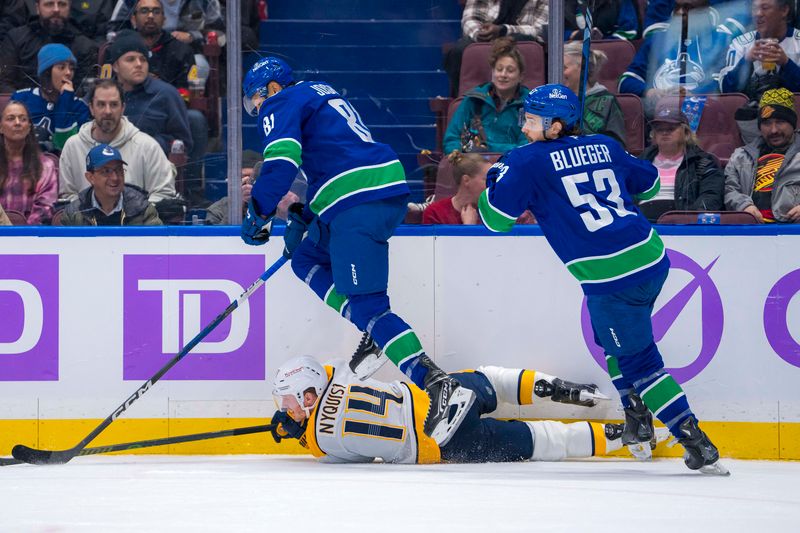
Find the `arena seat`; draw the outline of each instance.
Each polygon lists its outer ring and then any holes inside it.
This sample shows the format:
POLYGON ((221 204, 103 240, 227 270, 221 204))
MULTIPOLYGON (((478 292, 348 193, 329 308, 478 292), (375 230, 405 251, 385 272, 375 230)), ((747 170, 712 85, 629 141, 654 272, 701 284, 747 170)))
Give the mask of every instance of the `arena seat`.
POLYGON ((626 135, 626 150, 633 155, 639 155, 644 149, 644 125, 645 121, 643 107, 640 97, 633 94, 619 94, 616 97, 625 119, 626 135))
POLYGON ((758 224, 757 219, 750 213, 742 211, 716 211, 712 212, 704 211, 679 211, 669 211, 661 215, 657 220, 657 224, 724 224, 739 225, 758 224), (711 215, 705 218, 704 215, 711 215))
POLYGON ((15 210, 7 210, 5 211, 12 225, 17 226, 28 225, 27 220, 23 213, 15 210))
POLYGON ((636 53, 636 49, 630 41, 619 39, 606 39, 602 40, 592 41, 591 48, 602 51, 607 55, 608 59, 599 72, 596 80, 603 85, 612 93, 617 94, 618 90, 618 80, 621 75, 627 68, 632 61, 636 53))
MULTIPOLYGON (((491 53, 491 43, 472 43, 464 49, 459 81, 459 96, 478 85, 491 81, 492 71, 489 61, 491 53)), ((525 61, 525 71, 523 75, 523 84, 529 88, 533 88, 546 83, 546 65, 544 49, 540 44, 534 41, 523 41, 517 43, 517 47, 525 61)))

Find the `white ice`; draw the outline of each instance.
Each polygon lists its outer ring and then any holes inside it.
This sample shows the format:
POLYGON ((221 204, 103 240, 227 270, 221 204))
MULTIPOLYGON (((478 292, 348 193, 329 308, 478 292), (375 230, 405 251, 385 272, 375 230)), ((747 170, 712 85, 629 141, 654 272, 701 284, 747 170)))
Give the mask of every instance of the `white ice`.
POLYGON ((586 460, 569 462, 462 465, 326 465, 304 456, 111 456, 103 457, 79 457, 64 466, 13 465, 0 468, 0 532, 94 532, 257 531, 304 532, 367 531, 448 532, 453 531, 582 532, 761 532, 800 532, 800 462, 724 460, 733 474, 729 477, 708 476, 688 471, 680 459, 662 459, 644 464, 625 459, 586 460))

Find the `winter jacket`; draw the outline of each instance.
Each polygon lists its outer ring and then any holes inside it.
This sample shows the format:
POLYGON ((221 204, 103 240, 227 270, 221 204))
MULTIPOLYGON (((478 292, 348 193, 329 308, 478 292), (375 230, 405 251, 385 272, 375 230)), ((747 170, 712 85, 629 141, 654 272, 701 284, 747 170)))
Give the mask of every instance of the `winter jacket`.
POLYGON ((98 45, 92 40, 80 34, 79 30, 70 21, 66 24, 64 30, 60 35, 50 36, 41 25, 37 18, 24 26, 13 28, 8 32, 0 45, 0 92, 9 93, 38 83, 37 68, 39 51, 45 44, 56 43, 69 47, 77 59, 77 68, 74 79, 76 90, 87 76, 93 76, 96 69, 98 53, 98 45))
MULTIPOLYGON (((725 205, 730 210, 741 211, 754 204, 752 197, 754 186, 758 159, 761 149, 766 144, 760 136, 752 142, 734 151, 725 169, 725 205)), ((780 222, 790 222, 786 216, 789 210, 800 204, 800 137, 795 133, 781 166, 776 173, 771 198, 772 210, 776 220, 780 222)))
MULTIPOLYGON (((589 0, 587 4, 593 19, 593 26, 601 31, 604 39, 622 39, 629 40, 636 39, 640 33, 640 24, 637 4, 632 0, 589 0)), ((581 30, 579 39, 582 39, 584 25, 582 12, 579 8, 579 0, 565 0, 563 9, 565 14, 564 25, 565 40, 568 40, 575 30, 581 30)))
POLYGON ((606 87, 597 83, 586 92, 583 127, 584 133, 589 134, 600 133, 611 137, 618 141, 621 145, 625 147, 626 135, 625 120, 621 108, 614 95, 608 91, 606 87))
POLYGON ((170 145, 173 140, 178 139, 184 142, 186 152, 190 154, 193 144, 192 137, 190 132, 186 105, 176 88, 163 81, 149 76, 144 82, 130 91, 125 93, 125 115, 137 128, 155 139, 165 153, 169 153, 170 145))
MULTIPOLYGON (((138 129, 122 116, 120 131, 109 144, 118 149, 126 163, 125 182, 140 187, 149 192, 149 200, 153 203, 176 196, 175 185, 176 168, 169 161, 157 142, 151 137, 138 129)), ((67 140, 60 157, 59 195, 61 199, 74 200, 78 193, 90 185, 84 176, 86 169, 86 156, 91 148, 99 144, 92 136, 94 121, 84 123, 77 134, 67 140)))
MULTIPOLYGON (((676 173, 675 180, 675 209, 680 210, 713 211, 720 211, 724 209, 723 197, 725 185, 725 175, 714 157, 695 145, 687 145, 685 155, 676 173)), ((658 153, 657 145, 651 145, 641 154, 639 158, 653 162, 658 153)))
POLYGON ((517 96, 505 106, 499 114, 492 97, 489 92, 492 85, 490 82, 478 86, 466 93, 463 100, 454 113, 446 130, 443 142, 445 153, 449 153, 455 150, 462 150, 461 135, 465 128, 471 128, 474 117, 479 116, 486 135, 487 151, 502 153, 528 142, 521 130, 520 117, 523 112, 523 101, 528 92, 526 87, 520 86, 517 96))
POLYGON ((71 19, 84 35, 101 43, 106 41, 107 32, 116 29, 109 23, 117 0, 73 0, 71 4, 70 15, 71 19))
POLYGON ((93 193, 93 187, 86 188, 66 207, 60 223, 65 226, 87 226, 120 225, 124 226, 147 225, 162 225, 155 207, 148 201, 147 192, 140 188, 125 184, 122 195, 122 211, 107 215, 93 205, 92 199, 93 193))
POLYGON ((89 108, 82 100, 78 99, 72 91, 64 90, 59 96, 55 103, 47 101, 41 94, 40 88, 34 87, 17 91, 11 96, 11 100, 19 101, 25 104, 29 111, 31 122, 36 129, 37 137, 40 143, 51 143, 53 147, 48 147, 48 151, 61 150, 68 138, 77 133, 80 126, 91 119, 89 108))
POLYGON ((176 39, 166 32, 162 32, 159 38, 151 48, 151 56, 149 60, 149 72, 165 82, 177 88, 188 89, 188 74, 191 68, 195 63, 194 53, 189 45, 176 39))

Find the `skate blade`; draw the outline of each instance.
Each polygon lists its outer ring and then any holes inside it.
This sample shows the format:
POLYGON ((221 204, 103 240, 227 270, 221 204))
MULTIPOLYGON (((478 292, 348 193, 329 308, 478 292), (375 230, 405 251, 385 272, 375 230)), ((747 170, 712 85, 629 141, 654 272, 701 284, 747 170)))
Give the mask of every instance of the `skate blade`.
POLYGON ((646 442, 638 443, 627 445, 629 451, 637 461, 650 461, 652 458, 652 452, 649 440, 646 442))
POLYGON ((382 352, 379 354, 373 354, 366 357, 358 364, 354 370, 354 372, 358 379, 362 381, 368 379, 378 371, 389 359, 382 352))
POLYGON ((456 409, 455 413, 439 422, 432 431, 430 436, 441 447, 448 443, 468 412, 475 400, 475 395, 473 391, 459 386, 453 393, 448 404, 448 410, 452 410, 455 405, 456 409))
POLYGON ((655 436, 657 444, 665 441, 672 436, 670 432, 667 427, 655 427, 655 436))
POLYGON ((702 473, 707 475, 730 476, 730 472, 718 459, 715 463, 701 467, 699 470, 702 473))
POLYGON ((597 401, 606 400, 610 400, 610 398, 602 393, 598 391, 593 393, 585 390, 581 390, 579 396, 579 402, 591 402, 590 406, 594 406, 597 401))

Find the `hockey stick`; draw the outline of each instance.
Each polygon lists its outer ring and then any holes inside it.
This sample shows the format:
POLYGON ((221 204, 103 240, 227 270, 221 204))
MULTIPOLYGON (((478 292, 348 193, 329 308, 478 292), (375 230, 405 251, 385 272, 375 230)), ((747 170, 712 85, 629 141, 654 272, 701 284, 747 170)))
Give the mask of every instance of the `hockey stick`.
POLYGON ((679 47, 679 109, 682 108, 686 92, 685 85, 685 80, 688 58, 688 10, 684 9, 681 16, 681 39, 679 47))
MULTIPOLYGON (((240 428, 163 438, 131 442, 83 449, 77 455, 82 456, 102 454, 137 449, 204 440, 266 432, 270 431, 276 427, 276 424, 268 424, 240 428)), ((27 464, 23 461, 12 458, 0 458, 0 466, 4 466, 18 464, 27 464)))
POLYGON ((580 109, 580 129, 583 130, 584 120, 584 112, 588 80, 589 60, 591 42, 591 38, 593 23, 591 13, 585 1, 580 2, 583 13, 585 24, 583 38, 581 66, 581 77, 579 87, 580 109))
POLYGON ((90 433, 71 449, 56 451, 41 450, 18 444, 12 450, 13 457, 26 463, 39 464, 64 464, 80 453, 95 438, 109 425, 126 411, 135 401, 143 396, 161 377, 183 358, 204 338, 212 331, 268 279, 287 262, 287 258, 282 256, 206 327, 200 332, 177 354, 118 407, 90 433))

